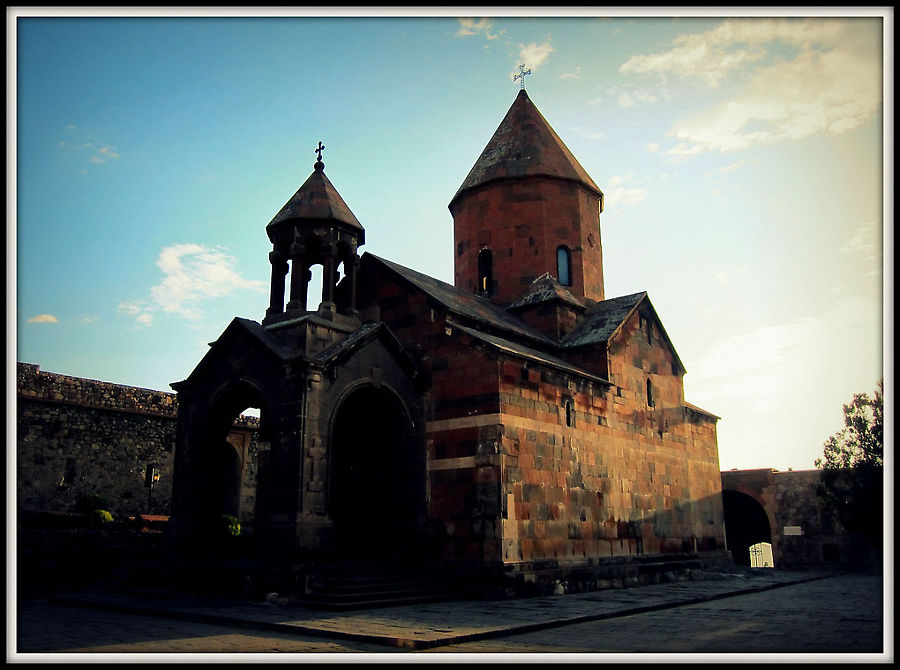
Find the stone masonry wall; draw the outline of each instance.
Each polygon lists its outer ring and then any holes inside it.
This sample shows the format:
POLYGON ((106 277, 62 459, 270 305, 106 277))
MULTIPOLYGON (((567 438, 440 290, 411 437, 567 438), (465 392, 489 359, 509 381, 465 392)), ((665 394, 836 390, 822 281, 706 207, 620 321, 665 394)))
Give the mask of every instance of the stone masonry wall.
MULTIPOLYGON (((724 550, 724 531, 715 418, 684 404, 680 367, 649 312, 644 321, 636 313, 609 352, 613 386, 579 376, 572 377, 485 350, 448 324, 445 316, 422 296, 388 281, 378 281, 378 300, 383 318, 402 341, 420 346, 433 379, 427 400, 427 430, 430 514, 443 541, 445 558, 521 562, 545 560, 570 561, 664 553, 724 550), (565 399, 573 402, 575 427, 565 427, 565 399), (646 404, 646 380, 651 379, 654 392, 654 408, 646 404)), ((581 352, 581 357, 605 361, 606 351, 581 352)))
POLYGON ((723 518, 714 420, 704 414, 687 410, 681 399, 681 377, 673 373, 674 357, 657 335, 649 346, 637 316, 626 328, 610 356, 616 384, 608 389, 604 383, 532 369, 513 359, 503 363, 502 387, 504 488, 503 553, 506 561, 525 561, 545 559, 582 560, 588 558, 718 550, 724 549, 723 518), (646 378, 653 381, 654 407, 646 405, 646 378), (573 426, 566 425, 566 402, 574 408, 573 426))
POLYGON ((573 294, 601 301, 604 295, 599 223, 599 200, 580 185, 564 180, 533 177, 484 185, 472 190, 458 200, 454 207, 455 285, 465 291, 478 292, 477 254, 481 248, 492 250, 494 286, 491 299, 499 304, 508 304, 522 294, 535 278, 545 273, 557 277, 557 246, 567 246, 571 253, 573 294))
POLYGON ((769 521, 775 567, 785 569, 801 569, 826 564, 863 565, 870 559, 865 542, 847 531, 824 509, 814 490, 820 479, 820 472, 816 470, 781 471, 770 469, 725 471, 720 473, 723 489, 737 491, 753 498, 764 511, 769 521))
MULTIPOLYGON (((81 495, 97 493, 107 498, 109 510, 116 518, 148 513, 168 515, 170 504, 177 401, 175 394, 40 371, 38 365, 19 363, 17 367, 17 466, 16 477, 17 507, 20 513, 43 511, 72 512, 81 495), (148 462, 159 469, 160 479, 149 495, 144 478, 148 462)), ((258 418, 241 416, 236 422, 228 439, 245 459, 254 460, 258 418)), ((242 502, 251 505, 255 487, 255 466, 248 462, 242 502)))

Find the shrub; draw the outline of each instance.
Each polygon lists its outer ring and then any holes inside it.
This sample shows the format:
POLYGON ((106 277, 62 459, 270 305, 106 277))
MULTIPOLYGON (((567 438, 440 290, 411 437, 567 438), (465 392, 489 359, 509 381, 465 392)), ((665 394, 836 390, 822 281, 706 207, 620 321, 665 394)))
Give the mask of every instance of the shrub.
POLYGON ((241 526, 239 521, 235 516, 226 514, 221 516, 221 528, 226 536, 239 536, 241 533, 241 526))
POLYGON ((106 498, 100 494, 96 493, 89 493, 87 494, 82 494, 78 499, 76 503, 76 511, 80 513, 90 515, 99 510, 106 510, 108 503, 106 498))
POLYGON ((97 528, 114 521, 112 514, 108 510, 102 509, 96 509, 89 514, 89 520, 90 526, 97 528))

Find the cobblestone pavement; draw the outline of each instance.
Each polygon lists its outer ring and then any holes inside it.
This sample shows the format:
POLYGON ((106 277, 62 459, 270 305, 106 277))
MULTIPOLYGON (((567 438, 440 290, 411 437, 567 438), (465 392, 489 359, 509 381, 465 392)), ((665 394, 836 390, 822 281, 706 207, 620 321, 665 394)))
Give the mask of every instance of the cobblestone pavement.
POLYGON ((380 652, 396 651, 382 645, 368 644, 355 641, 348 642, 274 631, 255 630, 234 626, 226 626, 55 604, 45 600, 20 603, 18 619, 18 652, 46 655, 91 653, 96 654, 265 654, 275 652, 297 653, 380 652))
POLYGON ((585 594, 484 603, 448 603, 390 608, 363 613, 329 615, 297 610, 257 607, 253 612, 269 612, 268 620, 261 614, 218 622, 190 620, 184 608, 152 615, 36 600, 18 603, 16 656, 7 660, 51 660, 73 656, 80 661, 98 654, 125 654, 124 659, 166 658, 158 654, 188 654, 191 661, 209 654, 241 654, 238 658, 274 660, 273 652, 302 655, 304 661, 323 653, 324 658, 375 660, 397 655, 428 653, 456 654, 468 659, 477 654, 505 654, 507 658, 534 658, 536 654, 570 654, 573 661, 585 654, 626 654, 628 658, 641 658, 645 654, 846 654, 857 660, 882 660, 893 657, 893 640, 883 649, 884 624, 881 576, 842 575, 802 580, 795 577, 774 588, 755 589, 737 588, 738 582, 686 582, 585 594), (435 649, 412 651, 373 640, 370 632, 378 627, 393 631, 397 641, 415 639, 417 634, 448 635, 435 649), (485 633, 486 620, 492 621, 493 630, 485 633), (295 620, 303 614, 303 626, 295 620))
POLYGON ((676 608, 537 631, 529 633, 454 645, 452 651, 472 653, 612 653, 815 654, 867 654, 883 652, 883 618, 882 579, 869 576, 841 576, 676 608))

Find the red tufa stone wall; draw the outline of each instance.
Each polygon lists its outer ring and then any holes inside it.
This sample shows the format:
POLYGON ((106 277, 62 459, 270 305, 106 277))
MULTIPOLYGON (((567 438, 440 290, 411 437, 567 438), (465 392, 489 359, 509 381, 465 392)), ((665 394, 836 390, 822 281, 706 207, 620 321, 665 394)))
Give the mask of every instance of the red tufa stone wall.
MULTIPOLYGON (((444 313, 430 306, 425 295, 383 280, 377 283, 381 315, 402 341, 420 345, 432 375, 426 420, 429 511, 443 558, 511 564, 549 559, 575 562, 598 558, 725 549, 715 418, 686 408, 683 401, 682 374, 674 354, 648 313, 642 329, 639 313, 627 322, 609 355, 612 384, 556 370, 497 352, 447 324, 444 313), (565 400, 573 402, 574 427, 565 426, 565 400), (655 407, 646 405, 646 378, 653 382, 655 407)), ((606 348, 602 345, 578 353, 595 367, 605 367, 606 348)))
POLYGON ((658 339, 656 347, 646 347, 636 324, 628 324, 625 340, 611 360, 619 386, 606 390, 604 384, 528 368, 517 360, 504 361, 502 371, 501 407, 503 428, 503 557, 508 562, 548 559, 576 559, 724 549, 723 517, 714 419, 682 407, 680 375, 664 375, 659 370, 671 370, 672 354, 658 339), (656 408, 647 408, 644 387, 647 370, 633 366, 641 352, 648 368, 655 365, 656 408), (565 400, 574 403, 574 428, 565 425, 565 400))
POLYGON ((445 331, 435 349, 432 362, 434 384, 430 393, 433 409, 426 424, 429 514, 444 535, 442 558, 481 562, 499 562, 500 471, 499 440, 502 431, 499 422, 500 399, 497 358, 475 344, 468 336, 450 329, 450 335, 445 331))
POLYGON ((560 340, 575 327, 583 314, 583 310, 579 310, 570 305, 558 302, 541 304, 527 309, 520 309, 515 312, 524 324, 556 340, 560 340))
POLYGON ((545 273, 557 278, 557 247, 566 245, 571 252, 572 280, 571 293, 598 301, 604 299, 604 291, 599 222, 599 199, 584 188, 570 181, 542 178, 521 178, 494 182, 465 194, 454 206, 455 284, 460 289, 475 293, 479 292, 477 258, 480 249, 488 248, 492 250, 494 289, 490 299, 498 304, 508 304, 523 293, 534 279, 545 273))

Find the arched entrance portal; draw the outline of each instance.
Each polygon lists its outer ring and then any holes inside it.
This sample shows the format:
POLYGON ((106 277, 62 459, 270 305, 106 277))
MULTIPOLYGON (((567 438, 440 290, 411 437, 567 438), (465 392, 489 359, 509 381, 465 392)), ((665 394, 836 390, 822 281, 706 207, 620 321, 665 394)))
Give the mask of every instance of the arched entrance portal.
POLYGON ((750 546, 760 543, 771 543, 771 532, 768 516, 760 503, 750 496, 741 492, 730 490, 723 490, 723 507, 727 544, 737 565, 751 566, 750 546))
POLYGON ((385 389, 366 386, 353 391, 341 403, 332 423, 330 510, 335 529, 336 549, 342 558, 354 560, 410 560, 416 556, 418 528, 424 516, 424 458, 416 443, 413 423, 400 398, 385 389))
POLYGON ((263 442, 265 409, 261 394, 250 384, 234 381, 215 394, 203 421, 199 422, 196 433, 198 450, 193 461, 192 495, 194 499, 193 510, 202 531, 216 536, 222 533, 223 516, 234 517, 240 522, 243 535, 251 535, 255 527, 257 482, 259 469, 258 448, 263 442), (261 414, 259 434, 248 428, 243 428, 235 423, 244 411, 256 410, 261 414))

